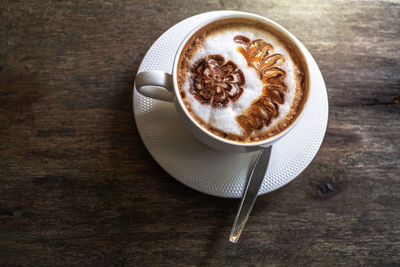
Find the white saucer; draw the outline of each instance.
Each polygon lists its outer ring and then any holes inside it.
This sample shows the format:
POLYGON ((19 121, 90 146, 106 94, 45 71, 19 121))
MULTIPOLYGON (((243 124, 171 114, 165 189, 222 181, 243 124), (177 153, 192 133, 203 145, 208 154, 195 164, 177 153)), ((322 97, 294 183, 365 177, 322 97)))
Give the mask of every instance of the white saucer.
MULTIPOLYGON (((219 197, 240 198, 249 172, 258 153, 225 153, 216 151, 202 144, 189 134, 183 124, 179 121, 173 104, 151 99, 143 96, 134 90, 133 104, 136 123, 140 135, 149 152, 162 168, 177 180, 190 187, 201 192, 219 197)), ((269 167, 259 192, 259 195, 267 193, 280 188, 294 179, 305 169, 312 160, 320 147, 326 130, 328 115, 328 101, 324 81, 320 71, 315 61, 307 50, 306 56, 310 62, 311 77, 312 83, 315 87, 310 96, 309 105, 296 127, 273 146, 269 167)), ((210 17, 216 16, 223 12, 234 12, 232 11, 216 11, 193 16, 175 25, 165 32, 152 46, 146 54, 140 66, 138 71, 153 70, 159 70, 171 73, 175 53, 182 40, 195 25, 210 17)))

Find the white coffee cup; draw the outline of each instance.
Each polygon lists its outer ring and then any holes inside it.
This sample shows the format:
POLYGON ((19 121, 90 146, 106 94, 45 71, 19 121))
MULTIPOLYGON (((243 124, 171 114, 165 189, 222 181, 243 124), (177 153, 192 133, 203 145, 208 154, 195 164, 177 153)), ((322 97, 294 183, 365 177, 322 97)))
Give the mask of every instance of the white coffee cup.
POLYGON ((204 21, 197 26, 184 38, 175 55, 172 74, 161 71, 144 71, 137 74, 135 81, 135 87, 139 93, 145 96, 164 101, 173 102, 180 118, 188 130, 201 142, 213 148, 227 152, 249 152, 262 149, 270 146, 288 133, 298 122, 307 107, 308 97, 312 88, 310 81, 310 76, 309 65, 305 56, 305 48, 298 39, 277 23, 258 15, 242 12, 233 12, 235 13, 222 15, 204 21), (298 115, 287 128, 275 135, 260 141, 254 142, 242 142, 226 139, 213 134, 198 123, 190 114, 186 108, 179 92, 177 77, 179 61, 180 56, 187 42, 201 29, 210 24, 227 19, 248 19, 264 25, 283 38, 288 42, 290 46, 303 60, 305 93, 304 97, 303 108, 298 111, 298 115))

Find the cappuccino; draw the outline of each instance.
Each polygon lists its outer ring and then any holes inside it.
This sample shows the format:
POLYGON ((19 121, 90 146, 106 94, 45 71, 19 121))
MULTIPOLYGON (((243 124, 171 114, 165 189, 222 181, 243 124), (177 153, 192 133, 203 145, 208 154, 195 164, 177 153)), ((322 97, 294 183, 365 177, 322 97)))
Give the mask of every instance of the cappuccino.
POLYGON ((304 73, 300 56, 283 40, 264 26, 244 20, 232 20, 216 24, 212 24, 202 29, 193 36, 184 49, 179 59, 178 76, 179 91, 186 108, 192 117, 204 128, 213 134, 229 140, 241 142, 255 142, 263 140, 275 135, 286 129, 294 120, 302 108, 306 94, 305 90, 304 73))

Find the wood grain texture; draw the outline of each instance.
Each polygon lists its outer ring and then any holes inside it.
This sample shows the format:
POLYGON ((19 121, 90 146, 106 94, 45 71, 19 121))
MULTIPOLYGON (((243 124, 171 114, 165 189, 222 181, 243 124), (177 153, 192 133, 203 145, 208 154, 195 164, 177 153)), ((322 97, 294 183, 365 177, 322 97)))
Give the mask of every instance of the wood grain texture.
POLYGON ((400 259, 400 3, 396 1, 237 1, 112 1, 0 1, 0 266, 28 265, 40 266, 79 265, 177 266, 181 265, 216 266, 399 266, 400 259), (239 200, 221 199, 201 194, 182 185, 160 168, 145 149, 134 123, 131 102, 133 81, 140 62, 150 45, 167 29, 184 18, 207 11, 222 9, 248 11, 268 17, 280 23, 300 39, 314 56, 325 78, 330 102, 329 124, 325 139, 314 161, 298 178, 284 188, 259 198, 239 243, 235 246, 227 241, 239 200))

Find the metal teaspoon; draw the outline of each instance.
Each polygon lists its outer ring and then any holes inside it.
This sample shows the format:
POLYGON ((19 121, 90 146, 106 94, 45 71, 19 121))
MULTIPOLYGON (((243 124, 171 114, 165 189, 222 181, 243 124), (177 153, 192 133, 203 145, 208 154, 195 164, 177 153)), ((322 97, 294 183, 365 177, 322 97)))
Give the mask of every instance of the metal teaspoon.
POLYGON ((243 194, 241 202, 239 206, 233 226, 230 234, 229 241, 233 243, 237 243, 251 212, 253 206, 256 200, 258 193, 260 187, 264 178, 269 162, 271 150, 272 146, 262 149, 257 158, 254 165, 249 178, 247 182, 245 190, 243 194))

